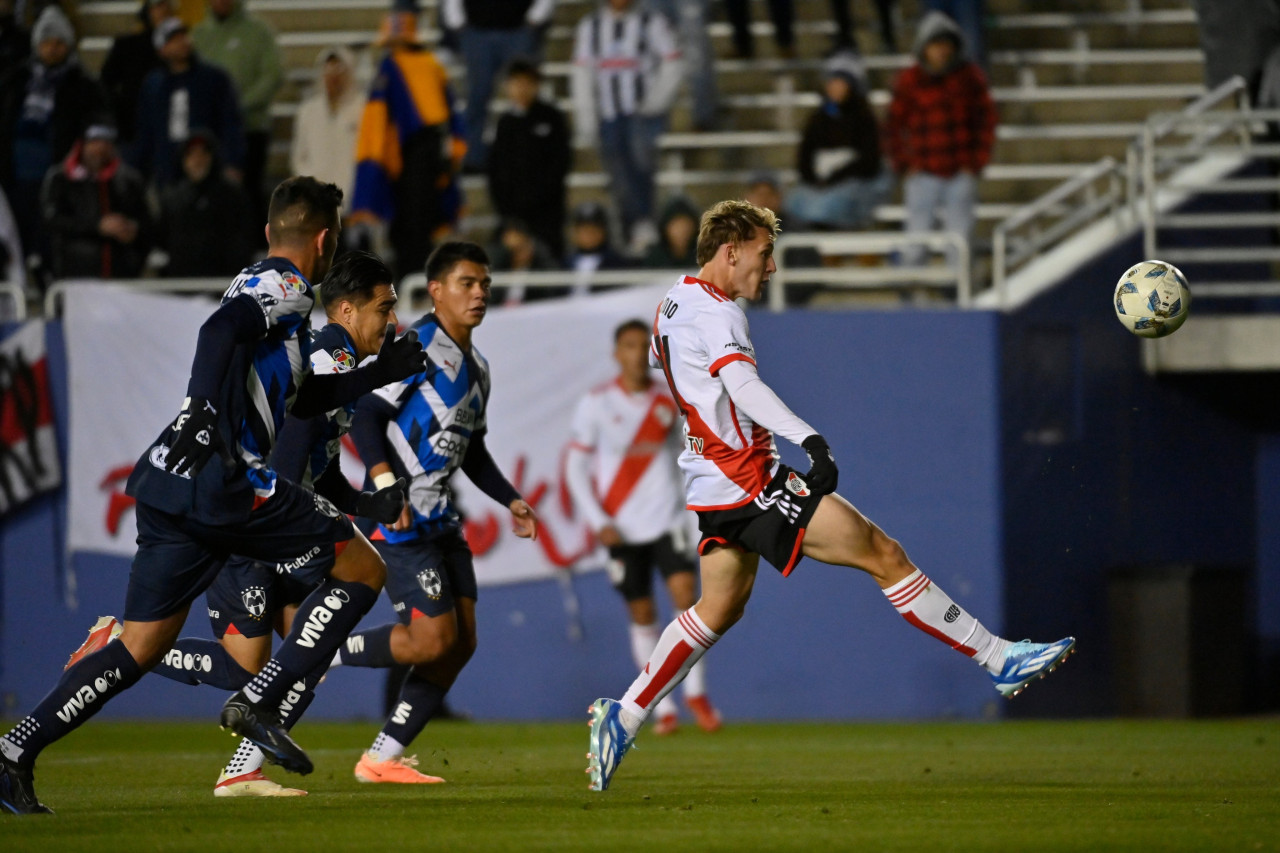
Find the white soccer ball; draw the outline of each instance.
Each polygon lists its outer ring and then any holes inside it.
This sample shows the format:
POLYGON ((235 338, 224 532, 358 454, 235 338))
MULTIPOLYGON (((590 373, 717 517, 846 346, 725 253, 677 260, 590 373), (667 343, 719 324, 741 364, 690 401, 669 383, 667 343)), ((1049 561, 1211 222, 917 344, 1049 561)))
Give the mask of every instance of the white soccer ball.
POLYGON ((1115 289, 1114 304, 1117 317, 1127 330, 1138 336, 1152 338, 1167 336, 1182 326, 1188 315, 1191 297, 1185 276, 1174 265, 1158 260, 1146 260, 1131 267, 1120 278, 1115 289))

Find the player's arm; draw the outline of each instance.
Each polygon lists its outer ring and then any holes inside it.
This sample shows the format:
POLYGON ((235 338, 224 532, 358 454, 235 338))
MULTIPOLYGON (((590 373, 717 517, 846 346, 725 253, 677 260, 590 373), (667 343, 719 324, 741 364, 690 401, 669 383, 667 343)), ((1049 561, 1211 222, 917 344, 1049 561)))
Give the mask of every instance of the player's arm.
POLYGON ((314 484, 316 492, 330 501, 342 512, 349 515, 359 515, 384 524, 392 524, 400 518, 405 507, 406 495, 406 485, 403 477, 396 479, 387 486, 371 492, 359 490, 353 487, 342 472, 338 459, 334 457, 314 484))
POLYGON ((298 389, 291 412, 301 418, 314 417, 357 400, 375 389, 407 378, 423 371, 426 366, 426 353, 418 339, 416 331, 411 330, 399 338, 395 338, 395 327, 389 324, 376 360, 367 366, 339 373, 309 374, 298 389))
POLYGON ((532 508, 504 476, 493 459, 484 441, 485 430, 477 430, 471 437, 461 468, 471 481, 492 499, 508 508, 512 514, 517 535, 523 538, 537 539, 537 520, 532 508))
POLYGON ((834 491, 837 483, 838 473, 826 440, 809 425, 792 412, 758 376, 754 362, 747 359, 738 359, 719 367, 718 374, 735 405, 747 414, 752 420, 804 449, 810 458, 811 468, 806 478, 813 489, 821 494, 834 491))

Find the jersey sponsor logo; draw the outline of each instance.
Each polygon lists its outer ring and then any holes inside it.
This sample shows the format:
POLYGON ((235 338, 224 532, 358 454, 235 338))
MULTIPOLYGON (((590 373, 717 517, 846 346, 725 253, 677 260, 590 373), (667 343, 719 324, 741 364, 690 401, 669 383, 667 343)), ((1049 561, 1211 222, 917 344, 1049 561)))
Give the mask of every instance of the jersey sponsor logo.
POLYGON ((265 591, 262 587, 248 587, 241 592, 241 599, 246 611, 253 620, 261 620, 265 612, 267 603, 265 591))
POLYGON ((704 448, 704 438, 690 435, 685 437, 690 452, 697 455, 702 455, 704 448))
POLYGON ((736 342, 725 343, 724 348, 732 349, 754 358, 754 348, 736 342))
POLYGON ((333 620, 334 614, 350 601, 347 591, 335 587, 322 601, 322 606, 316 606, 309 614, 297 640, 298 644, 307 648, 314 648, 324 632, 326 625, 333 620))
POLYGON ((448 433, 439 433, 434 440, 432 444, 434 451, 441 456, 450 456, 463 453, 465 449, 463 439, 456 435, 448 433))
POLYGON ((207 612, 209 617, 213 619, 220 619, 221 617, 220 611, 211 608, 207 608, 207 612))
POLYGON ((474 425, 476 418, 476 413, 470 408, 461 407, 455 410, 453 421, 454 425, 465 427, 470 427, 474 425))
POLYGON ((333 350, 332 355, 334 361, 338 366, 344 370, 348 370, 352 369, 356 366, 354 358, 351 353, 340 348, 333 350))
POLYGON ((112 686, 118 684, 122 679, 122 674, 118 668, 113 670, 108 670, 96 678, 93 683, 81 686, 77 691, 56 713, 59 719, 65 723, 69 723, 112 686))
POLYGON ((210 655, 194 655, 190 653, 184 653, 177 649, 170 649, 163 658, 163 663, 171 668, 186 671, 211 673, 213 668, 213 662, 210 655))
POLYGON ((785 484, 787 489, 799 497, 808 497, 811 493, 806 482, 794 472, 788 472, 787 478, 785 484))
POLYGON ((313 546, 308 552, 293 559, 276 564, 276 570, 278 574, 291 574, 293 570, 300 568, 308 563, 313 558, 319 554, 322 550, 320 546, 313 546))
POLYGON ((417 582, 427 596, 433 600, 439 600, 442 595, 442 579, 437 569, 433 568, 428 568, 417 574, 417 582))

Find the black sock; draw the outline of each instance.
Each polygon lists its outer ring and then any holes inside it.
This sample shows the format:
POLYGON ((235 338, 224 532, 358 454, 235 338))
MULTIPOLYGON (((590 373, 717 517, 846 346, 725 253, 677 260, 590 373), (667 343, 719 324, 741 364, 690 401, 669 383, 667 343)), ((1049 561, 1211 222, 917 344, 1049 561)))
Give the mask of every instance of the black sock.
POLYGON ((378 668, 388 668, 396 664, 391 651, 391 634, 398 623, 391 623, 357 632, 350 635, 340 649, 341 665, 378 668))
POLYGON ((278 708, 279 717, 283 726, 286 730, 291 729, 314 699, 316 686, 323 677, 328 668, 327 666, 320 666, 302 680, 294 683, 286 693, 278 708))
POLYGON ((205 684, 228 691, 238 690, 249 682, 253 674, 239 665, 219 642, 210 639, 188 637, 180 638, 151 672, 188 685, 205 684))
POLYGON ((25 768, 33 767, 37 756, 45 747, 68 734, 98 712, 109 700, 137 682, 144 674, 122 642, 116 641, 89 655, 64 672, 56 685, 18 725, 0 739, 0 751, 7 758, 25 768))
POLYGON ((404 681, 398 700, 382 730, 385 735, 406 746, 423 730, 442 705, 449 688, 438 685, 425 679, 414 670, 410 670, 404 681))
POLYGON ((316 588, 299 607, 289 635, 276 654, 242 691, 251 702, 276 706, 282 701, 293 685, 321 666, 327 666, 337 648, 377 599, 378 592, 363 583, 341 581, 329 578, 316 588))

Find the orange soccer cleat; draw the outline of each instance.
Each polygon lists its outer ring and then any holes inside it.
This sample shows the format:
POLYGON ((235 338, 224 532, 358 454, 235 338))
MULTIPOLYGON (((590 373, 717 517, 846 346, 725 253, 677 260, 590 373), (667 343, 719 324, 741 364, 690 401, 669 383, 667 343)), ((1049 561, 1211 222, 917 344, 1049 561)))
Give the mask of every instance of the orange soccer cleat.
POLYGON ((103 616, 92 626, 85 641, 70 657, 63 670, 68 669, 85 657, 103 648, 110 642, 118 638, 123 630, 122 626, 113 616, 103 616))
POLYGON ((704 694, 703 696, 690 697, 686 699, 686 705, 693 715, 698 726, 704 731, 709 733, 717 731, 722 727, 722 719, 720 713, 711 704, 704 694))
POLYGON ((413 768, 418 764, 417 756, 402 756, 380 761, 375 760, 368 752, 361 757, 354 771, 355 778, 362 783, 440 784, 446 781, 442 778, 424 774, 413 768))

